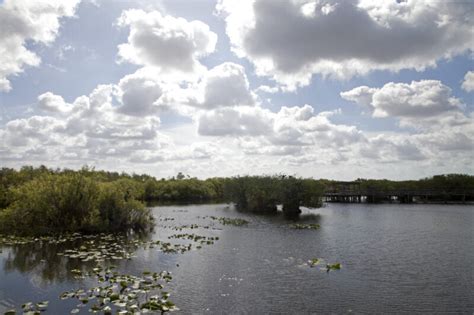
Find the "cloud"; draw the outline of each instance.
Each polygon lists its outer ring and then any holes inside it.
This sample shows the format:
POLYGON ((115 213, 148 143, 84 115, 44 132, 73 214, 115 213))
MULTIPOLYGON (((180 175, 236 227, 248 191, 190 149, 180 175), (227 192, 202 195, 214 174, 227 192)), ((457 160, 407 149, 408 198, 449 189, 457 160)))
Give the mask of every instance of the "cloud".
POLYGON ((244 68, 240 65, 234 63, 226 62, 211 69, 205 76, 203 84, 204 94, 204 99, 200 106, 207 108, 211 108, 235 106, 250 105, 254 105, 255 101, 255 96, 249 91, 249 83, 244 68))
POLYGON ((271 131, 271 115, 268 110, 261 109, 260 107, 239 107, 237 108, 221 108, 207 112, 201 115, 198 120, 198 132, 200 135, 211 136, 235 136, 250 135, 254 136, 266 134, 271 131))
POLYGON ((60 95, 56 95, 50 92, 45 92, 47 93, 42 94, 37 98, 38 100, 38 107, 43 110, 48 112, 59 113, 65 113, 69 112, 72 108, 70 104, 67 104, 64 100, 60 95))
POLYGON ((156 104, 156 103, 163 94, 163 88, 160 82, 138 75, 128 75, 121 79, 118 85, 118 93, 119 99, 122 105, 118 110, 125 114, 137 116, 146 116, 155 113, 159 110, 160 106, 156 104))
POLYGON ((464 79, 462 85, 462 89, 463 89, 467 92, 473 92, 474 90, 474 71, 469 71, 465 74, 464 79))
POLYGON ((250 60, 256 68, 257 74, 271 77, 291 90, 300 85, 308 85, 314 73, 340 79, 349 78, 354 75, 362 75, 374 70, 384 70, 397 71, 404 69, 422 70, 428 67, 436 66, 437 61, 473 50, 473 7, 467 2, 435 1, 424 0, 416 1, 375 1, 371 0, 351 1, 253 0, 241 1, 221 0, 217 5, 217 13, 224 18, 226 23, 226 31, 231 41, 233 51, 240 57, 244 57, 250 60))
POLYGON ((31 42, 45 44, 49 44, 54 41, 58 34, 60 25, 60 19, 63 17, 69 17, 73 16, 77 5, 81 0, 62 1, 58 0, 47 1, 45 0, 34 1, 22 0, 5 0, 0 6, 0 92, 7 92, 11 90, 11 84, 8 77, 22 73, 25 67, 30 66, 38 66, 41 61, 40 57, 34 52, 27 48, 27 44, 31 42))
POLYGON ((118 25, 122 27, 128 26, 130 30, 127 43, 118 46, 119 51, 118 53, 121 60, 140 65, 157 67, 162 72, 170 72, 176 71, 188 73, 197 71, 201 66, 198 59, 213 52, 217 41, 217 35, 211 31, 207 25, 199 21, 188 21, 182 18, 178 18, 167 15, 163 16, 160 12, 156 11, 146 12, 142 10, 133 9, 124 11, 118 21, 118 25))
POLYGON ((415 119, 423 119, 460 110, 462 106, 462 102, 458 99, 452 96, 452 92, 449 87, 436 80, 424 80, 420 81, 413 81, 409 84, 391 82, 386 84, 381 88, 371 88, 364 86, 358 87, 348 91, 340 93, 342 98, 355 102, 361 105, 368 106, 373 112, 372 117, 391 117, 415 119))
POLYGON ((61 96, 46 92, 38 97, 38 106, 47 112, 48 116, 34 116, 27 118, 10 120, 0 132, 0 150, 5 158, 15 157, 17 161, 31 161, 33 151, 38 152, 35 148, 42 148, 43 157, 36 155, 36 161, 59 161, 63 159, 70 161, 74 160, 79 164, 105 160, 109 158, 124 159, 129 158, 138 151, 146 151, 155 152, 169 145, 170 138, 158 132, 160 120, 157 116, 145 116, 141 117, 125 114, 119 111, 116 103, 114 91, 116 87, 112 85, 100 85, 88 95, 84 95, 77 98, 70 104, 66 103, 61 96))
POLYGON ((420 161, 428 158, 421 148, 426 148, 426 146, 421 146, 419 142, 415 142, 404 135, 386 135, 382 134, 371 138, 370 137, 369 141, 360 147, 359 151, 362 157, 377 161, 383 163, 392 163, 400 161, 420 161))
POLYGON ((300 106, 283 107, 276 113, 258 106, 252 107, 239 107, 218 109, 206 113, 198 118, 198 134, 206 136, 229 136, 239 139, 239 142, 246 152, 252 154, 276 154, 281 155, 299 152, 302 147, 312 146, 340 148, 364 141, 364 137, 361 132, 352 126, 334 124, 328 119, 339 111, 315 113, 313 108, 309 105, 300 106))

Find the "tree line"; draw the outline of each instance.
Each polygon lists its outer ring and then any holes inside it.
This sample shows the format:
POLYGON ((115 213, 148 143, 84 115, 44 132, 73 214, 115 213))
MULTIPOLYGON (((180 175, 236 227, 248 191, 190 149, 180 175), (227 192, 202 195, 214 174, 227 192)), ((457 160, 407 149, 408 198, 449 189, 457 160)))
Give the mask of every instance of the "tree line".
MULTIPOLYGON (((119 231, 129 229, 146 229, 153 225, 153 219, 145 202, 184 202, 229 201, 234 203, 238 209, 259 213, 271 213, 277 211, 277 205, 281 205, 285 214, 297 214, 301 206, 316 207, 321 206, 323 192, 338 186, 338 182, 324 179, 305 179, 286 175, 252 176, 240 176, 228 178, 211 178, 203 180, 186 176, 180 173, 175 177, 158 179, 144 174, 131 174, 96 170, 87 166, 77 170, 25 166, 20 169, 4 168, 0 169, 0 233, 35 234, 49 234, 53 233, 119 231)), ((361 189, 391 190, 396 189, 419 189, 474 190, 474 175, 450 174, 436 176, 419 180, 401 181, 359 179, 355 181, 361 189)))

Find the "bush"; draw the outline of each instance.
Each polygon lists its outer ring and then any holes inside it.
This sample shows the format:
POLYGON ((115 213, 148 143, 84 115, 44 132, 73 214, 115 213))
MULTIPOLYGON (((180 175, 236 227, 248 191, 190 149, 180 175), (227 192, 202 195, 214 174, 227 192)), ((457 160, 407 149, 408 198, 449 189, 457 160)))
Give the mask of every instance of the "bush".
POLYGON ((98 204, 99 213, 101 226, 113 231, 117 230, 121 230, 129 228, 138 229, 144 229, 149 227, 153 219, 150 213, 150 210, 145 207, 143 203, 137 200, 137 198, 141 193, 137 188, 132 181, 118 181, 114 182, 101 184, 100 194, 98 204))
POLYGON ((146 228, 152 220, 148 211, 137 198, 141 193, 133 181, 123 180, 107 183, 99 183, 91 177, 86 176, 82 171, 58 174, 45 174, 10 190, 12 202, 6 209, 0 211, 0 233, 8 233, 26 235, 38 235, 77 232, 90 232, 115 231, 130 228, 146 228))
POLYGON ((245 210, 256 213, 273 213, 277 211, 277 204, 281 204, 283 208, 283 212, 287 214, 295 214, 300 213, 300 206, 318 207, 322 205, 321 198, 324 186, 317 181, 310 179, 303 179, 290 176, 278 175, 276 176, 252 176, 236 177, 226 180, 224 188, 226 198, 234 203, 238 209, 245 210))

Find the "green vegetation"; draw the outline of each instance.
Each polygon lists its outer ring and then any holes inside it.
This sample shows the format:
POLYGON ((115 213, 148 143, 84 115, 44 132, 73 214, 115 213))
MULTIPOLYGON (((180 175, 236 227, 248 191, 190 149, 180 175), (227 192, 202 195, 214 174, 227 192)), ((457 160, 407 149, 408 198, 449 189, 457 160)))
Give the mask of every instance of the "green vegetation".
POLYGON ((282 203, 283 213, 292 214, 300 213, 300 206, 318 207, 322 205, 321 198, 324 188, 317 180, 296 178, 292 176, 279 175, 277 176, 253 176, 235 177, 227 180, 224 186, 224 192, 227 198, 235 203, 239 209, 257 213, 273 213, 277 211, 277 205, 282 203))
MULTIPOLYGON (((111 182, 101 182, 89 175, 90 171, 86 169, 76 172, 39 172, 38 175, 27 181, 20 180, 18 185, 7 185, 7 193, 3 193, 6 207, 0 211, 0 233, 13 233, 21 235, 41 235, 80 232, 93 233, 105 231, 123 231, 129 229, 139 230, 149 228, 153 222, 150 212, 139 199, 141 194, 140 189, 133 180, 121 179, 111 182)), ((5 189, 5 181, 2 180, 2 188, 5 189)))
MULTIPOLYGON (((113 267, 104 268, 99 266, 94 269, 92 273, 85 273, 75 270, 72 271, 80 278, 95 277, 99 285, 86 290, 80 289, 61 294, 61 299, 67 299, 74 298, 80 301, 82 305, 86 305, 90 302, 95 303, 90 307, 89 311, 94 313, 101 312, 104 314, 133 314, 141 312, 164 312, 177 310, 175 304, 169 300, 169 293, 162 290, 165 284, 171 281, 171 274, 165 271, 159 273, 144 271, 142 277, 115 272, 113 267)), ((80 309, 73 309, 71 313, 78 313, 80 309)))
POLYGON ((320 225, 318 224, 290 224, 289 227, 293 229, 310 229, 315 230, 320 228, 320 225))
POLYGON ((243 219, 236 218, 232 218, 220 217, 211 216, 210 218, 213 220, 216 220, 223 225, 229 225, 238 226, 247 225, 249 222, 243 219))
POLYGON ((332 270, 340 270, 342 266, 341 263, 335 263, 333 264, 327 264, 326 267, 327 272, 331 271, 332 270))
MULTIPOLYGON (((257 213, 276 213, 277 205, 281 205, 284 213, 291 216, 300 213, 300 206, 317 207, 322 206, 322 195, 328 191, 339 191, 346 189, 358 189, 362 191, 416 190, 434 190, 441 193, 425 198, 427 202, 440 200, 447 201, 474 201, 474 176, 458 174, 441 175, 419 180, 404 181, 372 180, 361 179, 343 184, 338 181, 306 179, 283 175, 265 176, 247 176, 227 178, 213 178, 201 180, 180 174, 168 179, 157 179, 148 175, 142 175, 100 171, 85 167, 78 171, 66 169, 50 169, 43 166, 37 167, 26 166, 18 170, 4 168, 0 169, 0 234, 13 233, 20 235, 37 235, 60 234, 79 232, 89 233, 123 231, 130 229, 141 230, 149 228, 153 225, 152 218, 144 203, 150 201, 173 202, 230 201, 239 209, 257 213), (467 191, 467 194, 448 194, 453 191, 467 191)), ((372 202, 379 201, 377 196, 368 196, 372 202)))
POLYGON ((308 263, 311 268, 319 264, 320 263, 320 259, 318 258, 314 258, 310 260, 309 259, 308 263))

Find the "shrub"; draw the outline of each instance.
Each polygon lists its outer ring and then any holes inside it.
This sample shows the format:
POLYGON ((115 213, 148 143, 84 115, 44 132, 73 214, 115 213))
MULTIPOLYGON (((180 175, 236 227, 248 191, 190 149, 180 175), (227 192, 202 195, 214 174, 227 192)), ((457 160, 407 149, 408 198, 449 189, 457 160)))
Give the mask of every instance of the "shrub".
POLYGON ((45 174, 10 190, 12 202, 6 209, 0 211, 0 233, 8 233, 26 235, 37 235, 76 232, 86 232, 115 231, 130 228, 146 228, 152 221, 150 213, 137 198, 143 194, 134 182, 126 179, 105 183, 100 183, 82 172, 71 172, 58 174, 45 174))

